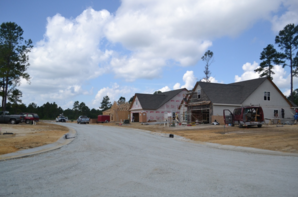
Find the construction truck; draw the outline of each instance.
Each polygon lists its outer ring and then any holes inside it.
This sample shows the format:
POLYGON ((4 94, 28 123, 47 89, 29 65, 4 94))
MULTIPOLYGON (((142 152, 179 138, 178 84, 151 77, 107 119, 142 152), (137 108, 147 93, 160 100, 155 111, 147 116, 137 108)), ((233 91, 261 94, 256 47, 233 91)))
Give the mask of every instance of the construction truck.
POLYGON ((232 126, 237 125, 239 126, 239 128, 250 126, 255 126, 262 127, 262 126, 265 122, 264 115, 262 107, 258 106, 242 106, 244 107, 236 108, 234 109, 233 114, 230 110, 226 109, 223 110, 223 115, 225 124, 228 124, 232 126))

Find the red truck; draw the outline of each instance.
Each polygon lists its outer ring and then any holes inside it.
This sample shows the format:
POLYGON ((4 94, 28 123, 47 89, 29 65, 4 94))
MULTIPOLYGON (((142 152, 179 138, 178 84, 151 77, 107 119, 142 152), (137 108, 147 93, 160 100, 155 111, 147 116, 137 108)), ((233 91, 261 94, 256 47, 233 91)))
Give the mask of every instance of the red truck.
POLYGON ((224 120, 225 124, 231 124, 232 126, 237 125, 241 128, 244 126, 251 126, 255 125, 259 127, 261 127, 263 126, 261 125, 265 123, 264 118, 264 114, 261 106, 243 106, 243 107, 237 108, 234 109, 233 113, 229 110, 228 109, 224 109, 223 112, 224 120))
POLYGON ((108 115, 98 115, 98 118, 96 122, 99 123, 105 123, 110 122, 110 116, 108 115))

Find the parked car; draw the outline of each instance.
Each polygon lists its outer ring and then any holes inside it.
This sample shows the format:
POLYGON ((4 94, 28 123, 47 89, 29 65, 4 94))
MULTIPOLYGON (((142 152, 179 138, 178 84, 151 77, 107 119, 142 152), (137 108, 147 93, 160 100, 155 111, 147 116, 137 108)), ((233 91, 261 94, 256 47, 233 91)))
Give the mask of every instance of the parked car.
POLYGON ((26 113, 21 113, 24 117, 24 122, 28 124, 32 123, 33 121, 38 122, 39 122, 39 118, 38 114, 34 113, 30 113, 24 112, 26 113))
POLYGON ((79 118, 77 119, 77 123, 80 124, 89 124, 90 119, 86 116, 84 115, 83 115, 79 116, 79 118))
POLYGON ((22 115, 10 115, 8 111, 3 111, 5 112, 0 111, 0 123, 6 123, 17 124, 24 121, 24 116, 22 115))
POLYGON ((62 115, 60 115, 56 118, 56 122, 65 122, 69 119, 68 118, 62 115))
POLYGON ((96 122, 99 123, 105 123, 110 122, 110 116, 108 115, 98 115, 98 118, 96 122))
POLYGON ((233 113, 229 110, 228 109, 224 109, 223 112, 224 120, 225 124, 231 124, 232 126, 237 125, 241 128, 244 126, 253 126, 255 125, 259 127, 261 127, 263 126, 261 125, 265 123, 264 118, 264 114, 261 106, 243 106, 243 107, 237 108, 234 109, 233 113))

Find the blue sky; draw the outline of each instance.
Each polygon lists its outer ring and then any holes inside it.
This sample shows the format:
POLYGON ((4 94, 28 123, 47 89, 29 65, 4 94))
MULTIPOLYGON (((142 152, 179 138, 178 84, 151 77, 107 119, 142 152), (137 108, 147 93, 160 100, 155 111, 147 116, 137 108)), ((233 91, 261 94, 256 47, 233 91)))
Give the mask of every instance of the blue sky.
MULTIPOLYGON (((28 70, 31 77, 30 84, 23 80, 20 88, 23 93, 22 101, 27 105, 33 102, 41 105, 47 102, 55 102, 64 109, 71 108, 75 101, 85 102, 90 108, 98 108, 103 97, 108 95, 112 101, 116 101, 123 95, 127 100, 136 93, 152 93, 157 90, 166 91, 184 87, 192 89, 196 81, 204 77, 204 63, 200 60, 206 50, 214 51, 214 61, 211 66, 211 81, 218 83, 229 83, 256 78, 258 74, 252 71, 258 67, 260 62, 259 58, 262 51, 268 44, 274 44, 275 37, 284 26, 290 23, 298 24, 298 3, 294 0, 235 1, 231 0, 186 0, 182 1, 174 0, 145 0, 139 1, 135 0, 83 1, 76 0, 68 1, 0 1, 0 22, 15 22, 24 29, 24 39, 32 39, 34 47, 30 55, 30 66, 28 70)), ((290 86, 289 69, 276 65, 275 70, 274 81, 284 94, 288 95, 290 86)), ((298 88, 298 79, 294 78, 294 88, 298 88)))

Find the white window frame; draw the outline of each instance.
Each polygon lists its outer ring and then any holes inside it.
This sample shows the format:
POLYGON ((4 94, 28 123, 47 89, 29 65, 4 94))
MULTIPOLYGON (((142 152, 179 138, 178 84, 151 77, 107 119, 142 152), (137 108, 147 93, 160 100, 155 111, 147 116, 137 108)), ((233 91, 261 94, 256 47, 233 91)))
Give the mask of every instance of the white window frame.
POLYGON ((264 100, 269 101, 270 101, 270 92, 264 92, 264 100))

